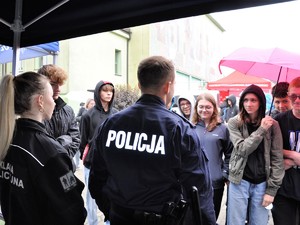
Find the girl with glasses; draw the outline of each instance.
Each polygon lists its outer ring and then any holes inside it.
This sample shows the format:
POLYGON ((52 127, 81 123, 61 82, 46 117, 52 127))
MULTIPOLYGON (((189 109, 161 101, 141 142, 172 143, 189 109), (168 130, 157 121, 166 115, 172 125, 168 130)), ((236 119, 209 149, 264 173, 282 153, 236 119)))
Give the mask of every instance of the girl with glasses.
POLYGON ((216 101, 212 95, 208 93, 201 93, 197 98, 194 109, 194 113, 192 118, 192 122, 196 125, 197 133, 199 136, 204 150, 207 154, 209 160, 208 163, 212 180, 213 187, 214 191, 214 197, 213 197, 216 219, 218 218, 221 206, 225 183, 228 182, 229 161, 233 146, 229 138, 229 132, 226 125, 221 123, 217 106, 216 101))

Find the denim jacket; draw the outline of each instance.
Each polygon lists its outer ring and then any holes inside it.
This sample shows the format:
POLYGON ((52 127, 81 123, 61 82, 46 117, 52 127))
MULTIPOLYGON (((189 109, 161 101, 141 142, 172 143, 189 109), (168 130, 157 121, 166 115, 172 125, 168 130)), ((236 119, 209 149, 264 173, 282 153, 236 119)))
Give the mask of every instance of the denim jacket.
POLYGON ((274 197, 281 184, 284 174, 283 151, 282 153, 283 145, 281 131, 278 122, 274 121, 273 125, 268 131, 261 127, 261 126, 249 136, 248 130, 246 124, 244 124, 240 127, 238 126, 239 120, 239 114, 229 120, 228 127, 230 134, 230 138, 234 146, 230 160, 229 165, 229 181, 238 185, 241 181, 243 176, 244 169, 246 165, 248 156, 255 151, 262 140, 264 141, 265 171, 266 169, 267 182, 266 193, 274 197))

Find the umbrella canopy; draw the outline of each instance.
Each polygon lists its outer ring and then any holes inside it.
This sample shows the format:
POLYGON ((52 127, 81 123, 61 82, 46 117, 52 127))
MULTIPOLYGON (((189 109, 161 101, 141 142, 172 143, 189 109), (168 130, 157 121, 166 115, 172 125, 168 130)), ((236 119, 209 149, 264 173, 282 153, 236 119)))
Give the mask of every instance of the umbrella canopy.
MULTIPOLYGON (((21 48, 20 51, 20 60, 22 60, 49 55, 55 55, 58 53, 59 49, 59 43, 57 42, 53 42, 51 43, 43 44, 27 47, 21 48)), ((12 62, 13 58, 13 51, 12 47, 7 46, 3 45, 0 45, 0 64, 9 63, 7 62, 12 62)))
POLYGON ((264 49, 246 48, 240 48, 235 51, 229 55, 223 58, 219 63, 219 68, 221 73, 221 66, 224 66, 232 68, 240 72, 248 75, 252 75, 268 79, 277 82, 281 81, 285 81, 289 82, 294 78, 300 76, 300 54, 293 53, 279 48, 264 49))

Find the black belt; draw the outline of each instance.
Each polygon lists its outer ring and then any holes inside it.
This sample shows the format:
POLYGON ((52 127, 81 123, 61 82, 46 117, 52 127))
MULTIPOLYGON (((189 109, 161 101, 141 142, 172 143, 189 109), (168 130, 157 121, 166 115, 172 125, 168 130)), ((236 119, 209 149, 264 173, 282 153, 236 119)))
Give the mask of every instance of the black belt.
POLYGON ((115 212, 115 213, 127 218, 132 218, 136 223, 146 225, 178 225, 182 224, 188 207, 188 204, 183 200, 182 200, 177 204, 173 202, 169 202, 165 204, 162 212, 151 212, 132 209, 123 207, 115 204, 111 204, 111 210, 115 212))

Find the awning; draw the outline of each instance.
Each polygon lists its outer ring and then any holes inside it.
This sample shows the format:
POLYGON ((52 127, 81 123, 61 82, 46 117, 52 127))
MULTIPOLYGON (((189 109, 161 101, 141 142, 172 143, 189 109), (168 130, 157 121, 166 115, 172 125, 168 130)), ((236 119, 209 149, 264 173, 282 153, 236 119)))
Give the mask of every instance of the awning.
POLYGON ((254 84, 262 88, 264 92, 269 92, 272 87, 272 85, 271 81, 261 78, 254 76, 246 75, 237 71, 235 71, 227 76, 216 81, 210 82, 207 83, 207 89, 209 90, 230 91, 234 90, 235 92, 244 90, 244 89, 252 84, 254 84))
MULTIPOLYGON (((52 42, 50 43, 43 44, 27 47, 21 48, 20 51, 20 60, 23 60, 38 57, 49 55, 56 55, 59 51, 59 43, 57 42, 52 42)), ((8 46, 2 45, 0 45, 0 64, 8 63, 13 61, 13 48, 8 46)))

